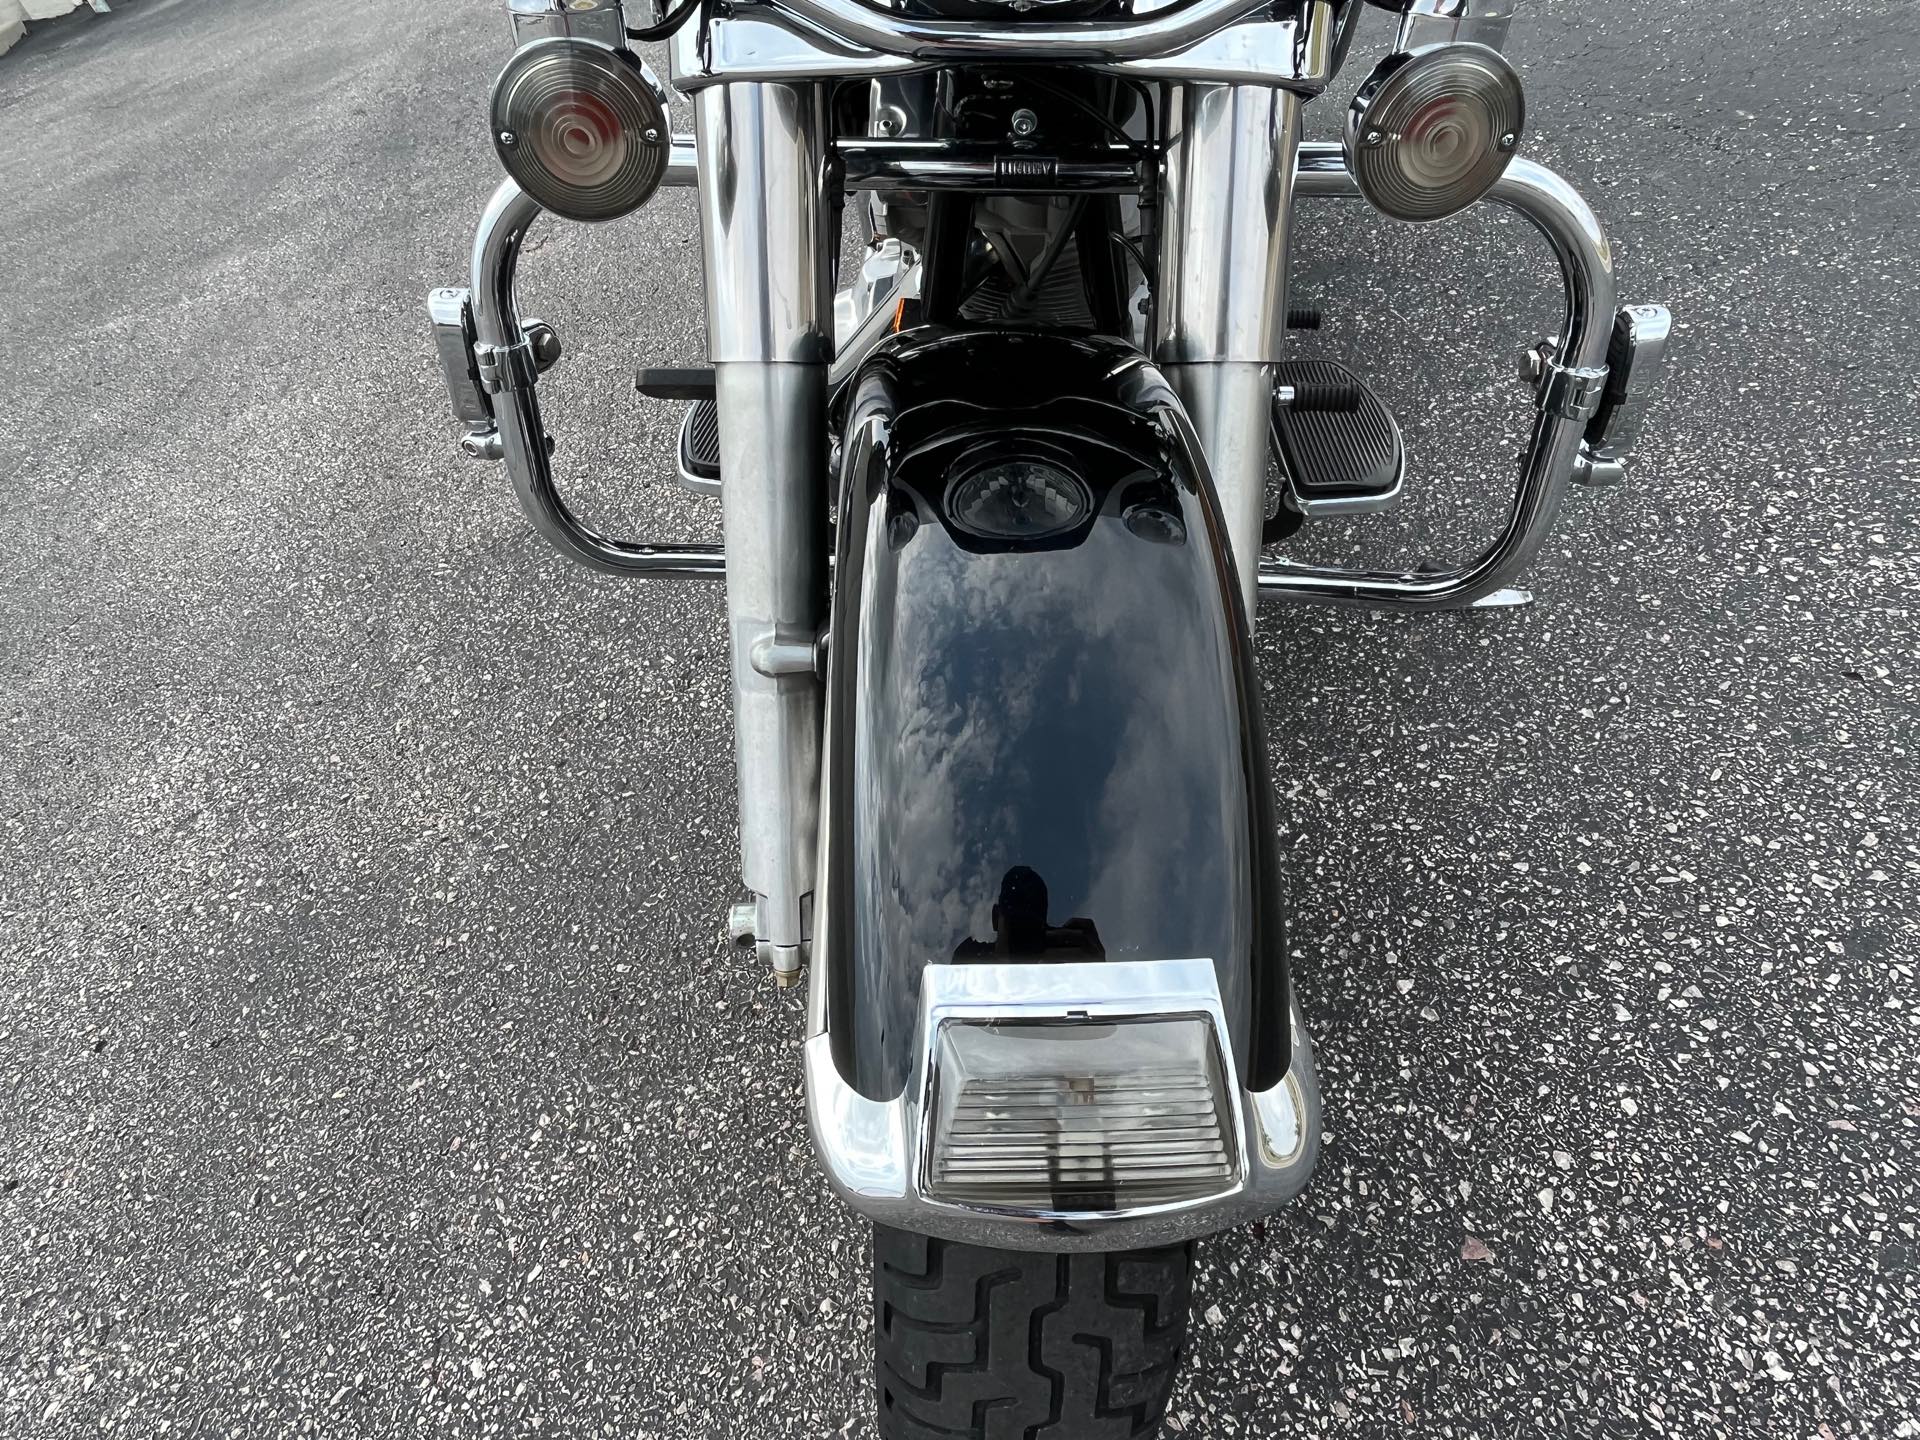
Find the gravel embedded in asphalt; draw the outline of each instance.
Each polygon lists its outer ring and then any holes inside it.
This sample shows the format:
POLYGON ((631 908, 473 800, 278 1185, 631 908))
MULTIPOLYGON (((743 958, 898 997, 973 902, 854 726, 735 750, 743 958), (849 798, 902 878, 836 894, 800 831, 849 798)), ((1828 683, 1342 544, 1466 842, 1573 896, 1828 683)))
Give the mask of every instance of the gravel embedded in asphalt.
MULTIPOLYGON (((519 519, 498 469, 457 458, 421 310, 428 287, 456 282, 494 166, 483 111, 507 28, 493 5, 124 0, 33 31, 0 65, 0 1013, 0 1431, 8 1435, 805 1437, 870 1434, 865 1227, 834 1204, 810 1156, 796 1062, 802 1008, 721 934, 737 885, 725 642, 715 586, 616 584, 568 567, 519 519)), ((1624 486, 1574 497, 1522 611, 1411 618, 1266 607, 1258 645, 1304 1006, 1327 1097, 1327 1144, 1314 1184, 1287 1213, 1203 1246, 1193 1357, 1168 1427, 1176 1435, 1920 1436, 1920 828, 1916 385, 1900 342, 1918 327, 1912 78, 1920 16, 1906 0, 1801 7, 1538 0, 1516 22, 1514 52, 1530 83, 1530 152, 1581 184, 1610 224, 1627 299, 1668 302, 1680 320, 1670 387, 1624 486)), ((1415 232, 1336 206, 1302 213, 1297 293, 1329 314, 1310 350, 1348 359, 1396 405, 1416 460, 1402 511, 1302 538, 1307 553, 1409 558, 1488 532, 1526 420, 1512 360, 1558 321, 1551 269, 1518 221, 1486 215, 1415 232)), ((615 226, 544 226, 527 248, 526 304, 557 323, 570 355, 542 384, 567 481, 609 529, 710 539, 717 509, 672 483, 676 407, 634 399, 630 367, 701 359, 699 244, 692 196, 674 191, 615 226)), ((1357 54, 1378 53, 1390 21, 1372 15, 1357 54)))

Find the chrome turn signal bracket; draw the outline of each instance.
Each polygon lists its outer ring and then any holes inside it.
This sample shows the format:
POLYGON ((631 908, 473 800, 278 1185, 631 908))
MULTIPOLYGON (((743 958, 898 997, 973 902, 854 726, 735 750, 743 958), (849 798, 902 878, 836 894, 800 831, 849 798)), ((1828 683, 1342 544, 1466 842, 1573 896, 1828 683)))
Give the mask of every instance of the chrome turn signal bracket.
MULTIPOLYGON (((627 43, 627 28, 621 0, 508 0, 507 7, 516 48, 545 39, 578 37, 598 42, 612 48, 624 48, 627 43)), ((640 7, 643 13, 649 8, 644 3, 640 7)))

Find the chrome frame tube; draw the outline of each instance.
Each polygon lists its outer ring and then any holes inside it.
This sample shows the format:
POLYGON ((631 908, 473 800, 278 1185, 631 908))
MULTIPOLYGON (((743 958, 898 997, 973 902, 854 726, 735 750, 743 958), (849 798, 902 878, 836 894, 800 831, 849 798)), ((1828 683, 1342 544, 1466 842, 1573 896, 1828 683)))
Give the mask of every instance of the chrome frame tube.
POLYGON ((1164 170, 1159 294, 1155 295, 1154 354, 1185 404, 1223 509, 1249 622, 1252 618, 1264 515, 1272 400, 1271 365, 1282 357, 1295 155, 1299 145, 1301 98, 1271 85, 1187 84, 1170 110, 1164 170))
MULTIPOLYGON (((519 503, 536 530, 565 555, 600 571, 616 575, 669 578, 720 578, 726 568, 720 545, 671 545, 611 540, 601 536, 574 516, 555 485, 533 375, 515 378, 490 396, 499 448, 519 503)), ((471 300, 477 344, 506 352, 526 344, 514 297, 518 257, 527 230, 543 209, 510 178, 496 190, 478 226, 471 259, 471 300)))
POLYGON ((797 975, 810 932, 820 784, 822 686, 810 660, 826 613, 827 381, 833 346, 832 266, 837 242, 828 170, 830 133, 825 86, 740 83, 707 88, 696 97, 699 193, 705 261, 709 355, 716 373, 743 879, 757 899, 756 940, 778 976, 797 975), (772 664, 768 657, 808 656, 805 665, 772 664))
POLYGON ((1144 187, 1153 161, 1152 152, 1141 146, 1103 145, 1033 153, 1015 151, 1004 144, 947 140, 865 139, 836 145, 843 183, 848 190, 960 190, 978 193, 1136 193, 1144 187))
MULTIPOLYGON (((1463 607, 1504 587, 1530 562, 1552 531, 1559 504, 1575 470, 1591 408, 1567 403, 1565 387, 1551 382, 1542 387, 1522 476, 1504 527, 1492 545, 1473 562, 1436 572, 1364 571, 1264 561, 1258 575, 1260 595, 1380 609, 1438 609, 1463 607)), ((1566 290, 1567 306, 1553 372, 1587 381, 1604 374, 1618 294, 1611 251, 1597 215, 1569 182, 1542 165, 1516 158, 1488 198, 1520 213, 1545 237, 1559 264, 1566 290)), ((1316 143, 1301 147, 1295 191, 1302 196, 1361 198, 1338 144, 1316 143)))
MULTIPOLYGON (((1380 609, 1441 609, 1467 606, 1509 584, 1542 547, 1580 461, 1585 419, 1558 412, 1544 392, 1519 486, 1503 530, 1488 550, 1471 563, 1439 572, 1336 569, 1262 560, 1257 571, 1258 595, 1380 609)), ((1218 474, 1242 477, 1221 489, 1238 503, 1236 564, 1251 542, 1253 456, 1264 454, 1264 431, 1255 439, 1253 361, 1212 362, 1210 380, 1189 359, 1207 348, 1248 352, 1258 332, 1245 323, 1251 314, 1284 314, 1284 292, 1257 300, 1255 310, 1223 309, 1224 275, 1206 279, 1215 302, 1196 310, 1192 283, 1177 286, 1172 308, 1162 307, 1163 364, 1177 376, 1205 449, 1218 474), (1208 331, 1202 315, 1235 320, 1208 331)), ((1567 181, 1533 161, 1515 160, 1488 198, 1522 215, 1546 238, 1562 271, 1568 304, 1555 365, 1569 374, 1603 370, 1617 291, 1610 248, 1596 215, 1567 181)), ((606 540, 573 518, 553 486, 536 399, 530 387, 494 395, 500 444, 522 506, 538 530, 565 554, 602 571, 623 575, 716 577, 724 569, 719 547, 658 545, 606 540)), ((511 346, 523 339, 512 301, 514 268, 521 239, 540 208, 509 180, 495 193, 475 241, 472 290, 477 336, 484 345, 511 346)), ((1362 199, 1337 143, 1307 143, 1298 148, 1292 193, 1298 198, 1362 199)), ((1167 243, 1203 264, 1222 253, 1199 244, 1192 225, 1167 224, 1167 243)), ((676 136, 669 180, 675 184, 692 167, 698 146, 692 137, 676 136)), ((1186 259, 1163 273, 1183 277, 1186 259)), ((1189 163, 1186 155, 1169 155, 1170 164, 1189 163)))

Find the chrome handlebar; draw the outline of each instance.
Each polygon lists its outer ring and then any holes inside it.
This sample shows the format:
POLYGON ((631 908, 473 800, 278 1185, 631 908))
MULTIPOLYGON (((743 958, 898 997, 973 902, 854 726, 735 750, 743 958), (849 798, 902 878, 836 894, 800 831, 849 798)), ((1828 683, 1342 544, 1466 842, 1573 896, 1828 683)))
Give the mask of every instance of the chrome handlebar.
POLYGON ((1325 88, 1335 69, 1336 33, 1332 0, 1299 0, 1296 15, 1273 21, 1271 0, 1197 0, 1132 20, 1024 21, 1016 25, 921 19, 874 8, 858 0, 775 0, 708 16, 696 14, 671 37, 669 55, 674 87, 685 94, 714 84, 812 79, 846 81, 887 76, 969 62, 1078 64, 1143 79, 1255 83, 1315 95, 1325 88))
POLYGON ((1050 64, 1147 58, 1181 50, 1224 28, 1269 8, 1272 0, 1189 0, 1147 16, 1117 20, 1028 21, 1000 26, 989 21, 922 19, 874 7, 861 0, 774 0, 774 5, 835 38, 881 53, 940 63, 1043 58, 1050 64))

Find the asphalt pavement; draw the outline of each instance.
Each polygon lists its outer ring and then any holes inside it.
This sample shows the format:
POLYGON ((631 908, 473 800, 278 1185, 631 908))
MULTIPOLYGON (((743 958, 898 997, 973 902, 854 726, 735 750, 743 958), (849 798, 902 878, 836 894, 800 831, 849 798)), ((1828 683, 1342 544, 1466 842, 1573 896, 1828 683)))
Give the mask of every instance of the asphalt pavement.
MULTIPOLYGON (((420 302, 455 282, 494 168, 483 105, 509 36, 494 4, 116 0, 113 13, 40 26, 0 63, 0 1424, 4 1435, 809 1437, 870 1434, 866 1236, 813 1166, 796 1063, 802 1006, 721 935, 737 881, 724 639, 716 587, 603 581, 542 548, 494 468, 456 457, 420 302)), ((1258 643, 1303 1003, 1327 1097, 1326 1146, 1314 1184, 1287 1213, 1204 1246, 1192 1360, 1169 1425, 1180 1436, 1920 1436, 1920 734, 1920 445, 1915 370, 1920 11, 1907 0, 1756 6, 1741 0, 1535 0, 1515 27, 1532 106, 1528 151, 1578 182, 1609 221, 1627 299, 1668 302, 1680 319, 1670 388, 1625 485, 1574 499, 1523 610, 1414 618, 1266 607, 1258 643)), ((1484 215, 1410 232, 1346 207, 1302 216, 1299 291, 1329 314, 1314 347, 1353 362, 1396 404, 1417 457, 1403 512, 1306 539, 1309 551, 1401 556, 1466 548, 1493 523, 1525 418, 1513 358, 1558 322, 1551 270, 1518 221, 1484 215)), ((701 360, 697 217, 682 191, 611 227, 547 226, 529 244, 523 291, 570 349, 543 387, 567 484, 609 529, 709 539, 718 511, 672 484, 673 407, 634 398, 630 367, 701 360)))

